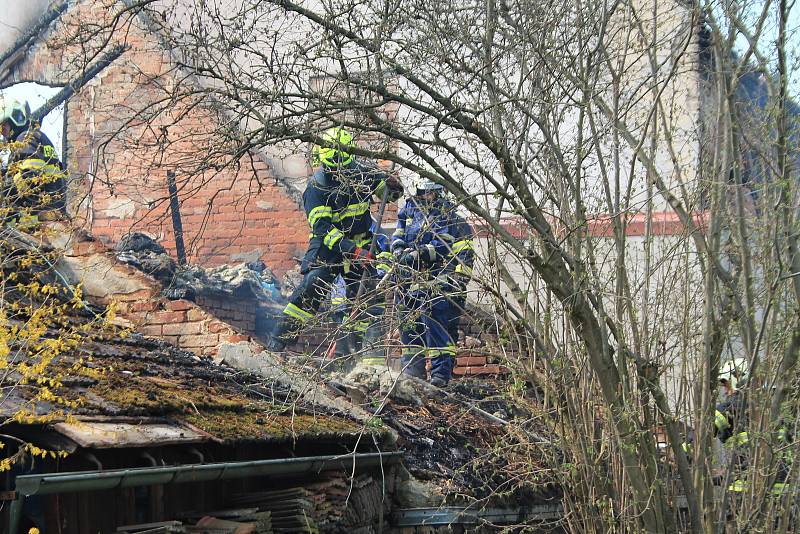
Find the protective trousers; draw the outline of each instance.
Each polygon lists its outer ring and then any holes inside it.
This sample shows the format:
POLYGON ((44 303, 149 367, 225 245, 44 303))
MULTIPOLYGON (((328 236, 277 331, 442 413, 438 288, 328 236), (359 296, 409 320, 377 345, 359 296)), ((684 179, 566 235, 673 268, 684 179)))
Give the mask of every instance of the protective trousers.
POLYGON ((426 358, 431 358, 431 378, 436 377, 449 381, 452 376, 455 353, 455 341, 450 333, 454 325, 457 332, 458 314, 457 309, 452 302, 443 296, 424 292, 410 292, 400 300, 400 327, 402 347, 401 365, 404 372, 417 378, 426 379, 426 358))
MULTIPOLYGON (((343 265, 332 264, 313 267, 305 273, 303 280, 290 296, 289 301, 275 327, 272 333, 272 340, 278 342, 278 345, 285 345, 296 341, 300 331, 314 319, 323 302, 327 302, 330 298, 333 283, 337 276, 342 275, 345 282, 346 296, 350 301, 354 300, 357 294, 363 270, 359 265, 351 265, 346 270, 343 265)), ((275 351, 283 348, 273 344, 270 348, 275 351)))

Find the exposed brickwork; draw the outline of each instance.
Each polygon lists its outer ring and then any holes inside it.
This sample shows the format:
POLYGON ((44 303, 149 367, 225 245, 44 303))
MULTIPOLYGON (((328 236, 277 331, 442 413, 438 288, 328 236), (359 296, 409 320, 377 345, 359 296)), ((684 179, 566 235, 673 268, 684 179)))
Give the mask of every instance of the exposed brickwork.
MULTIPOLYGON (((67 272, 87 272, 93 275, 92 266, 101 265, 104 273, 103 281, 85 286, 85 295, 92 301, 105 305, 115 301, 117 305, 117 316, 143 335, 161 338, 180 348, 190 350, 199 356, 214 357, 221 343, 253 342, 255 303, 246 299, 199 298, 197 303, 186 300, 169 300, 161 296, 161 287, 159 282, 128 266, 117 262, 112 252, 106 249, 102 243, 97 241, 78 243, 68 249, 64 261, 70 268, 67 272)), ((82 282, 79 274, 74 282, 82 282)))
MULTIPOLYGON (((174 238, 169 210, 166 173, 169 168, 176 172, 184 234, 190 261, 208 266, 261 259, 280 275, 297 264, 294 258, 302 255, 307 244, 308 230, 304 214, 289 188, 276 180, 268 160, 258 153, 248 153, 237 161, 216 153, 214 163, 223 165, 216 170, 197 172, 199 162, 209 154, 209 147, 224 147, 219 137, 224 118, 211 108, 167 101, 176 71, 170 55, 141 18, 134 18, 129 25, 114 32, 114 39, 124 38, 129 50, 68 101, 67 110, 66 160, 72 176, 71 208, 94 235, 109 245, 131 230, 150 234, 174 254, 174 238), (153 127, 141 128, 135 115, 146 109, 153 127)), ((64 84, 77 75, 78 50, 49 47, 80 21, 93 20, 99 24, 113 13, 98 2, 73 5, 11 72, 12 79, 38 82, 50 85, 64 84)))
MULTIPOLYGON (((174 255, 175 237, 172 232, 166 174, 170 169, 175 171, 185 239, 191 261, 207 266, 263 259, 279 276, 295 265, 307 246, 308 224, 295 196, 275 176, 269 161, 254 151, 235 161, 219 157, 220 167, 212 171, 194 172, 198 162, 208 155, 209 147, 224 146, 216 136, 229 121, 212 108, 164 102, 176 72, 170 54, 138 18, 129 27, 115 31, 114 38, 124 38, 129 50, 69 100, 66 110, 66 162, 73 178, 69 204, 76 219, 108 246, 130 231, 142 231, 157 239, 174 255), (149 128, 140 128, 134 117, 143 110, 153 111, 149 128)), ((215 355, 219 343, 246 340, 265 329, 256 321, 263 316, 254 302, 230 299, 202 298, 196 303, 163 299, 154 280, 147 289, 111 295, 120 305, 119 314, 144 334, 161 337, 178 346, 206 356, 215 355)), ((79 1, 62 17, 56 29, 37 43, 23 61, 13 66, 9 81, 35 81, 50 85, 65 84, 79 73, 76 50, 47 47, 77 20, 92 20, 100 24, 112 14, 94 1, 91 8, 79 1)), ((482 355, 459 351, 457 376, 501 372, 502 368, 482 355)), ((306 333, 294 348, 303 352, 324 350, 330 343, 330 324, 306 333)), ((107 254, 98 243, 77 243, 71 254, 107 254)), ((486 340, 485 325, 467 321, 464 327, 465 334, 486 340)), ((390 205, 383 220, 390 224, 396 217, 396 206, 390 205)), ((144 276, 124 266, 116 266, 134 276, 144 276)))

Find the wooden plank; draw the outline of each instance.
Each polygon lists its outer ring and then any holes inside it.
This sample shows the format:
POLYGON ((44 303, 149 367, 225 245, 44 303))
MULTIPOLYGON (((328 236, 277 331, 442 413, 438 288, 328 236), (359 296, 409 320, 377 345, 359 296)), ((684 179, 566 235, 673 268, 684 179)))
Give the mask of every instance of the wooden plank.
POLYGON ((133 532, 153 529, 161 527, 170 526, 180 526, 183 524, 179 521, 165 521, 163 522, 157 522, 137 524, 129 525, 125 525, 117 527, 116 532, 133 532))
POLYGON ((77 423, 56 423, 53 428, 84 448, 93 448, 97 449, 142 447, 158 445, 197 443, 206 442, 207 438, 191 429, 176 424, 164 423, 140 424, 116 422, 81 422, 77 423))

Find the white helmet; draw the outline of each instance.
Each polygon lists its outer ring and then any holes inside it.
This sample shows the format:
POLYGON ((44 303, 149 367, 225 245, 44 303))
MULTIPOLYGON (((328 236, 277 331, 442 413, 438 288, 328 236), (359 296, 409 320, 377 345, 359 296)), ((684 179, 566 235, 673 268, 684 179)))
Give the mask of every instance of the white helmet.
POLYGON ((719 379, 721 381, 727 382, 731 385, 732 389, 736 390, 745 384, 749 377, 749 363, 746 358, 739 357, 725 362, 720 366, 719 379))
POLYGON ((28 103, 22 104, 17 100, 6 96, 0 95, 0 124, 7 122, 10 124, 12 131, 16 135, 27 127, 29 123, 30 109, 28 103))
POLYGON ((419 196, 430 191, 435 191, 440 193, 445 189, 442 185, 433 181, 429 179, 424 179, 417 183, 416 188, 416 195, 419 196))

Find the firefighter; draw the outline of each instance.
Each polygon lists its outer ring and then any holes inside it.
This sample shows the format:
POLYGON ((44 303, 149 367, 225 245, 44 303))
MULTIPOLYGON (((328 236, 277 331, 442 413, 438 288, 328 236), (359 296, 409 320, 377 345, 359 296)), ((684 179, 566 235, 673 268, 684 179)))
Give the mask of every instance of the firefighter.
POLYGON ((356 160, 347 150, 353 145, 353 137, 346 129, 336 127, 325 131, 321 136, 324 143, 313 150, 314 159, 319 161, 320 166, 309 180, 303 195, 304 206, 311 232, 308 248, 301 265, 303 280, 293 293, 274 328, 268 344, 270 350, 279 352, 285 350, 286 345, 295 341, 301 329, 311 321, 323 302, 330 294, 332 285, 337 276, 342 275, 345 282, 347 299, 355 299, 364 268, 368 270, 375 259, 368 249, 372 240, 370 204, 373 195, 381 197, 387 187, 389 200, 397 200, 403 189, 398 181, 356 160))
MULTIPOLYGON (((351 320, 351 302, 347 296, 347 286, 343 276, 339 275, 335 280, 331 296, 330 306, 334 323, 342 325, 343 335, 336 340, 334 353, 337 358, 364 351, 362 362, 372 364, 384 364, 386 359, 375 355, 382 350, 381 342, 384 336, 383 326, 381 320, 385 311, 384 303, 372 295, 368 295, 369 305, 365 313, 351 320)), ((375 237, 376 262, 374 266, 376 270, 374 280, 368 280, 370 287, 379 280, 390 270, 393 259, 392 255, 389 251, 389 237, 373 224, 371 230, 375 237)))
MULTIPOLYGON (((714 422, 714 433, 730 451, 732 481, 728 485, 728 490, 737 493, 745 491, 747 486, 744 474, 748 468, 751 451, 751 441, 747 429, 749 422, 746 389, 749 377, 749 362, 744 358, 735 358, 722 364, 718 378, 724 390, 724 400, 716 406, 714 422)), ((778 460, 778 472, 770 493, 781 496, 788 488, 786 482, 791 461, 790 455, 782 454, 778 460)), ((777 432, 778 445, 782 447, 792 440, 785 426, 781 425, 777 432)))
POLYGON ((4 219, 24 229, 34 227, 38 221, 57 218, 65 214, 65 176, 63 167, 52 143, 37 124, 31 122, 29 107, 15 100, 0 95, 0 133, 7 143, 10 154, 7 167, 4 172, 3 189, 4 219))
POLYGON ((392 249, 398 259, 402 290, 399 299, 401 340, 403 345, 401 363, 404 373, 422 379, 426 378, 426 358, 431 360, 431 384, 441 387, 447 384, 452 376, 459 322, 465 302, 467 281, 471 275, 474 258, 471 227, 457 212, 457 207, 445 198, 442 185, 426 179, 418 185, 415 192, 398 214, 398 225, 392 241, 392 249))

